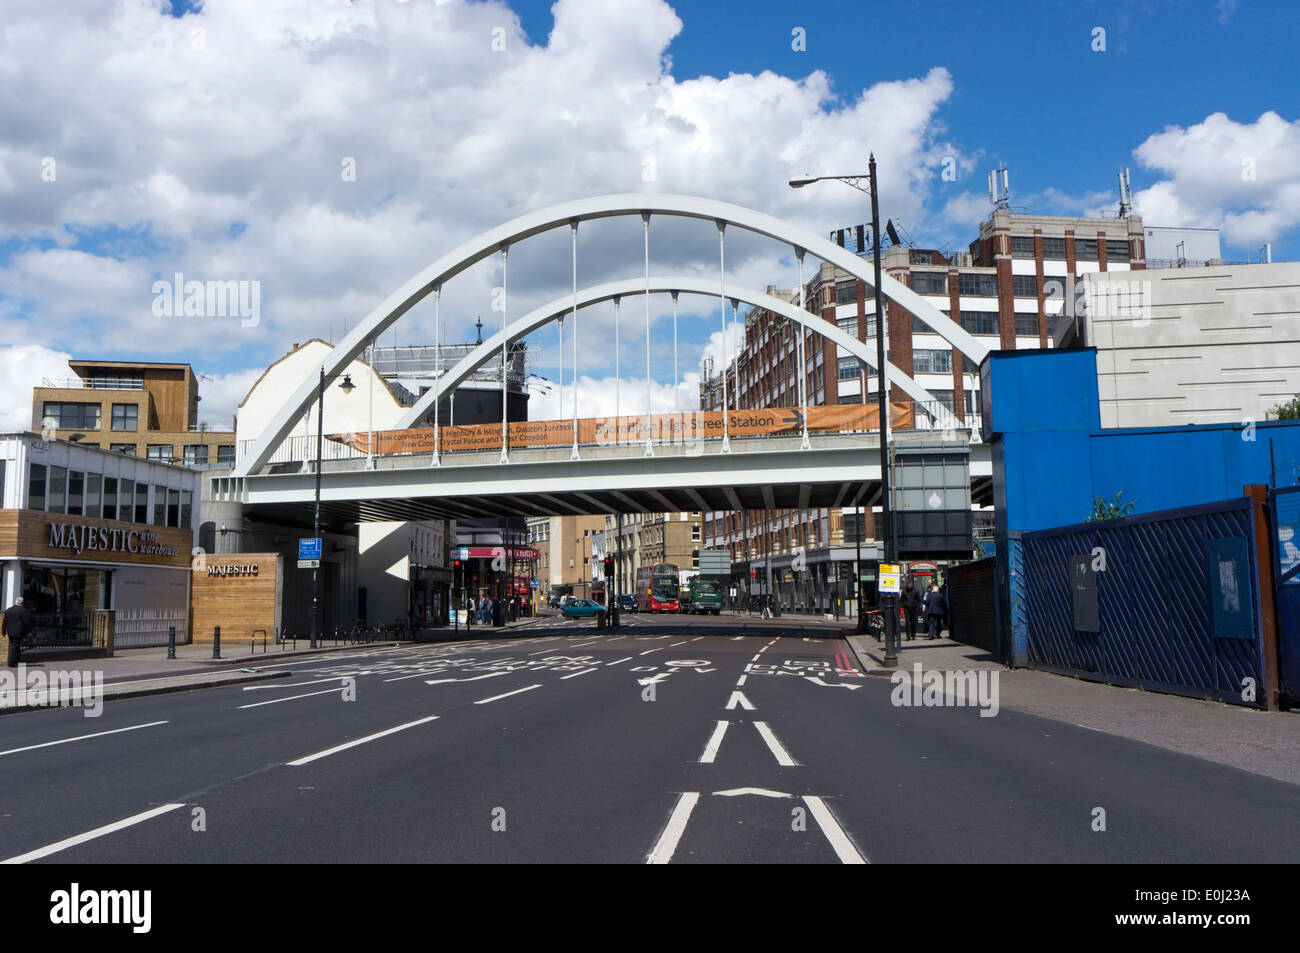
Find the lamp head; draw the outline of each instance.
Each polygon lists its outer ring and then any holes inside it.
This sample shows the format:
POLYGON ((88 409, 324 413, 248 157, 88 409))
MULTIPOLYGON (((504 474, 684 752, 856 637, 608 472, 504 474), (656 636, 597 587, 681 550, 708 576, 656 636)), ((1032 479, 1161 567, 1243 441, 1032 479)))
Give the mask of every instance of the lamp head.
POLYGON ((817 177, 800 177, 800 178, 791 178, 788 183, 791 188, 796 189, 800 188, 818 181, 817 177))
POLYGON ((355 387, 350 377, 350 374, 345 374, 344 380, 339 384, 340 388, 345 394, 349 394, 355 387))

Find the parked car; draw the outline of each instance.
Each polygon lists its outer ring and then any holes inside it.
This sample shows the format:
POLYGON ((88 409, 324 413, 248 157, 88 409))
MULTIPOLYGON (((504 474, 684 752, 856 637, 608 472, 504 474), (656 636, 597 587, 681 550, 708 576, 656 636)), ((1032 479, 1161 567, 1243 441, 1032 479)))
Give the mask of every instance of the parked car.
POLYGON ((590 618, 606 611, 604 605, 585 599, 571 599, 563 605, 561 610, 563 617, 571 619, 590 618))
POLYGON ((627 612, 631 612, 636 613, 638 609, 635 597, 629 594, 623 594, 618 597, 618 603, 620 611, 627 612))

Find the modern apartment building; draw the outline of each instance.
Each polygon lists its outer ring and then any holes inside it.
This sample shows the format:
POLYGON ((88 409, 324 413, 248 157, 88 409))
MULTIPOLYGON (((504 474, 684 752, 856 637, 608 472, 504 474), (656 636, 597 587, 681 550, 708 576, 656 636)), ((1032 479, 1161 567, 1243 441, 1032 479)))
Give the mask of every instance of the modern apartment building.
POLYGON ((32 429, 50 438, 62 439, 160 462, 191 466, 234 465, 235 432, 212 430, 198 423, 199 383, 189 364, 71 360, 67 363, 77 377, 59 380, 47 379, 33 391, 32 429))

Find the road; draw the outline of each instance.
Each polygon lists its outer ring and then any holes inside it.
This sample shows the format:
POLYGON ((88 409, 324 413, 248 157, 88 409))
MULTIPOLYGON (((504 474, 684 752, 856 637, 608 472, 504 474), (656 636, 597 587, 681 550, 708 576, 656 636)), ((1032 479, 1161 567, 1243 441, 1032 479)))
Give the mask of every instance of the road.
POLYGON ((578 862, 582 863, 1243 862, 1293 861, 1300 852, 1299 787, 1087 729, 1009 710, 984 718, 977 707, 897 707, 889 679, 860 675, 831 628, 741 619, 632 616, 618 632, 598 633, 591 624, 539 622, 495 638, 337 653, 266 664, 293 672, 291 679, 111 702, 100 718, 84 718, 80 709, 34 711, 0 717, 0 858, 26 862, 578 862))

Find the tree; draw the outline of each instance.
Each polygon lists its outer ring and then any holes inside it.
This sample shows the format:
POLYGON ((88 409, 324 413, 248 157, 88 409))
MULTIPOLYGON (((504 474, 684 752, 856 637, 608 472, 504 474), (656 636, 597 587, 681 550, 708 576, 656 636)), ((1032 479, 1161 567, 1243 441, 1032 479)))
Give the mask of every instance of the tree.
POLYGON ((1280 420, 1295 420, 1300 419, 1300 397, 1297 397, 1285 403, 1277 405, 1272 409, 1272 413, 1275 419, 1280 420))
POLYGON ((1100 496, 1093 496, 1093 512, 1086 516, 1084 521, 1098 521, 1122 518, 1131 514, 1136 505, 1136 501, 1122 502, 1123 490, 1116 493, 1112 501, 1108 501, 1100 496))

